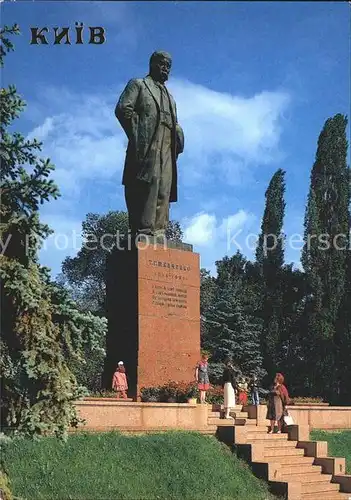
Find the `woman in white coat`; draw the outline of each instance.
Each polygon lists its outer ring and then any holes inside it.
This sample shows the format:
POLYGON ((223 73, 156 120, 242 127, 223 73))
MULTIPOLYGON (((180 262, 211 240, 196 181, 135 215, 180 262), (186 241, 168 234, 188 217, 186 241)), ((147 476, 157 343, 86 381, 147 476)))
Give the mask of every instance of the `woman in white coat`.
POLYGON ((236 376, 233 364, 231 360, 227 358, 225 365, 223 373, 224 400, 224 404, 225 416, 226 419, 231 419, 230 412, 232 408, 234 408, 236 403, 235 398, 236 376))

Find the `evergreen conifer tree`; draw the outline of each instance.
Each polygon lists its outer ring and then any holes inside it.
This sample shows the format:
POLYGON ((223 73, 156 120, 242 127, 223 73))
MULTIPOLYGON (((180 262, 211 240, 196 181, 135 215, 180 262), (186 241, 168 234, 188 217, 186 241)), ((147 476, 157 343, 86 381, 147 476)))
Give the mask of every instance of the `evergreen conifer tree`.
POLYGON ((237 362, 242 372, 247 375, 254 373, 261 379, 265 373, 262 367, 262 357, 260 353, 259 330, 256 319, 244 313, 235 287, 228 285, 227 287, 219 289, 217 294, 212 304, 209 308, 206 318, 206 322, 209 332, 204 348, 211 353, 211 370, 215 379, 219 381, 223 367, 223 363, 228 356, 237 362))
MULTIPOLYGON (((74 303, 63 288, 51 282, 48 269, 41 266, 38 261, 39 240, 51 233, 49 227, 41 223, 39 217, 39 207, 43 203, 59 196, 58 189, 49 176, 54 167, 49 161, 38 158, 36 154, 42 147, 37 140, 28 140, 18 133, 10 133, 10 127, 26 106, 13 85, 0 90, 1 124, 1 142, 0 146, 1 166, 0 188, 1 192, 1 222, 0 233, 2 249, 0 258, 1 296, 1 346, 2 411, 1 422, 3 427, 12 428, 28 435, 54 433, 64 436, 69 426, 78 421, 73 402, 83 393, 66 362, 72 358, 81 359, 84 345, 94 345, 106 329, 105 319, 79 312, 74 303)), ((1 66, 7 52, 14 48, 8 37, 20 32, 17 25, 0 29, 1 48, 0 55, 1 66)))

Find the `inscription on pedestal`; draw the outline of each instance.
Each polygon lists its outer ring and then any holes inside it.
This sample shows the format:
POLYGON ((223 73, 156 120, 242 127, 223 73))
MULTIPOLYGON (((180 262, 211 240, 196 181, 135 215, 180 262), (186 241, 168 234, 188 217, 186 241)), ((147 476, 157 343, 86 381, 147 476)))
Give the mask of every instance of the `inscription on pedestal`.
POLYGON ((187 289, 185 288, 153 284, 152 297, 153 305, 163 306, 165 307, 181 309, 187 309, 188 307, 187 303, 188 297, 187 289))

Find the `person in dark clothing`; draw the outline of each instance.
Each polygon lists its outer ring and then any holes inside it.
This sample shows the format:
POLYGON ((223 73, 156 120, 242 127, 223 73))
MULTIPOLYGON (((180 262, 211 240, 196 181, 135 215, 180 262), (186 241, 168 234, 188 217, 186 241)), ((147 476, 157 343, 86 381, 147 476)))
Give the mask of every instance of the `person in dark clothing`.
POLYGON ((267 413, 266 418, 271 421, 271 428, 269 432, 271 435, 274 431, 275 424, 277 425, 279 435, 281 432, 282 424, 286 406, 289 402, 289 395, 286 387, 284 384, 284 377, 281 373, 277 373, 272 387, 271 388, 268 397, 267 409, 267 413))
POLYGON ((252 404, 256 406, 260 405, 259 404, 259 386, 257 377, 253 374, 250 379, 249 381, 248 388, 251 396, 252 404))

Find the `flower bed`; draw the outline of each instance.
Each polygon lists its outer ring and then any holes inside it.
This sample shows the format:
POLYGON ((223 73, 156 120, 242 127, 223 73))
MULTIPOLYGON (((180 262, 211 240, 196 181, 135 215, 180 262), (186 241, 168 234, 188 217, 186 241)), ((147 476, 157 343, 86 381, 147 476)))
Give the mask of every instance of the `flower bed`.
POLYGON ((329 406, 329 403, 324 402, 322 398, 316 397, 292 397, 294 398, 290 398, 290 400, 289 404, 292 405, 299 405, 299 406, 303 405, 312 406, 310 405, 325 406, 329 406))
POLYGON ((84 398, 85 399, 101 398, 116 399, 116 392, 114 391, 98 391, 100 392, 96 392, 89 394, 90 395, 84 398))
POLYGON ((160 386, 150 387, 142 387, 140 391, 141 395, 141 400, 144 402, 174 402, 185 403, 188 399, 192 398, 196 398, 198 395, 198 391, 197 387, 194 383, 180 382, 169 381, 169 382, 165 384, 160 386))
MULTIPOLYGON (((151 387, 145 387, 141 388, 141 400, 144 402, 171 402, 186 403, 191 398, 196 398, 200 395, 196 384, 185 382, 177 382, 169 381, 168 383, 161 386, 151 387)), ((209 403, 218 404, 223 403, 223 390, 221 386, 210 386, 210 388, 207 392, 206 399, 209 403)))

